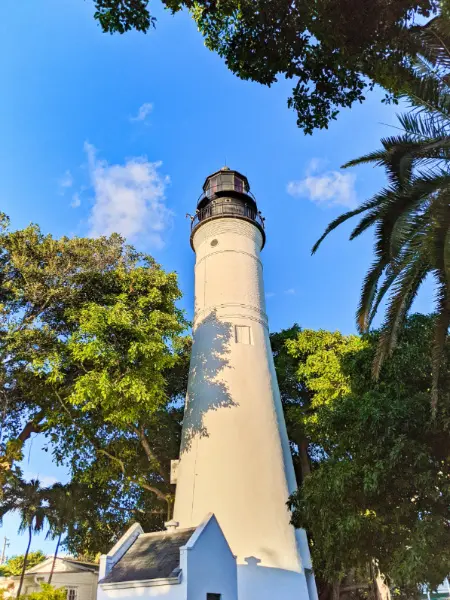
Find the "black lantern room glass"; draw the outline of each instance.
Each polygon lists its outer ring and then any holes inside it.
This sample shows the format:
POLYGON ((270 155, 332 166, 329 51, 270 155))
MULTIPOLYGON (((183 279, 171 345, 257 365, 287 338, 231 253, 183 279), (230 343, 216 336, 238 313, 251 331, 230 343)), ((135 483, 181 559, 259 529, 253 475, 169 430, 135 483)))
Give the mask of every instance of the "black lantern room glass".
POLYGON ((227 171, 223 170, 209 177, 205 183, 204 188, 205 195, 208 199, 215 197, 214 196, 223 192, 235 192, 241 194, 246 194, 249 190, 249 186, 245 178, 238 173, 231 171, 227 171))

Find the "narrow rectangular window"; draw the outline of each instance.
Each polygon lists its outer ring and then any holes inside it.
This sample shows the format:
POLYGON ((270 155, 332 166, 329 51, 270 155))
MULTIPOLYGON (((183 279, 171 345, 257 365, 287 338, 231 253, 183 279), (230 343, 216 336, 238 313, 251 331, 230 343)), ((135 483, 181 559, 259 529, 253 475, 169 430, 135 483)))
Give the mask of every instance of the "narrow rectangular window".
POLYGON ((221 594, 215 593, 207 593, 206 600, 221 600, 221 594))
POLYGON ((235 335, 236 343, 239 343, 248 345, 252 344, 251 328, 248 326, 235 325, 235 335))
POLYGON ((77 600, 77 588, 71 587, 72 588, 67 588, 67 600, 77 600))

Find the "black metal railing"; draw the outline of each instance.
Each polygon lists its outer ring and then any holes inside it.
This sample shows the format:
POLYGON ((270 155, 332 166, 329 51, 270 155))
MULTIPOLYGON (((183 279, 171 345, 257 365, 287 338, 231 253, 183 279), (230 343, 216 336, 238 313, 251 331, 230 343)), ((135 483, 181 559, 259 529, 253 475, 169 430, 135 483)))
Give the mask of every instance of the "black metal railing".
POLYGON ((205 207, 197 210, 195 215, 191 216, 191 231, 200 223, 205 220, 222 216, 227 216, 250 219, 259 225, 264 230, 264 219, 259 211, 244 203, 232 202, 226 201, 228 202, 213 202, 205 207))

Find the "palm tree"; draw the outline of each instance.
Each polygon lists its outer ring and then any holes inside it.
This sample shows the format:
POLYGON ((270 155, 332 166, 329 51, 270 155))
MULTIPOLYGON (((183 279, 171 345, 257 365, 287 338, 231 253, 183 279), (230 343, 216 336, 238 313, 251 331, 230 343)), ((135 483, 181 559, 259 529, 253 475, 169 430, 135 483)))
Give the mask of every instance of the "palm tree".
POLYGON ((411 111, 399 117, 401 134, 381 140, 382 149, 347 163, 344 168, 365 163, 374 163, 385 168, 389 179, 389 186, 354 210, 341 215, 331 223, 312 249, 313 254, 327 235, 342 223, 357 215, 364 215, 350 235, 350 239, 356 238, 371 226, 375 225, 375 260, 366 275, 362 288, 357 315, 357 325, 361 333, 367 331, 382 301, 389 292, 384 324, 373 367, 374 377, 378 376, 384 361, 393 351, 406 316, 421 285, 428 275, 433 274, 437 290, 437 311, 432 358, 433 369, 432 388, 432 408, 435 413, 437 403, 440 367, 450 322, 450 28, 448 22, 439 16, 426 26, 417 29, 417 39, 422 49, 416 62, 417 80, 408 83, 403 95, 410 103, 411 111))
POLYGON ((20 521, 19 532, 28 531, 28 542, 24 558, 23 566, 16 598, 20 597, 27 564, 27 559, 31 544, 33 532, 40 532, 43 528, 46 517, 46 510, 43 491, 38 480, 33 478, 29 483, 15 477, 5 488, 0 506, 0 523, 6 514, 13 511, 17 511, 20 516, 20 521))
POLYGON ((57 542, 50 573, 48 583, 51 583, 58 553, 63 534, 74 519, 77 500, 76 488, 73 484, 65 485, 57 483, 47 489, 48 510, 47 517, 49 524, 49 530, 47 535, 53 539, 57 538, 57 542))

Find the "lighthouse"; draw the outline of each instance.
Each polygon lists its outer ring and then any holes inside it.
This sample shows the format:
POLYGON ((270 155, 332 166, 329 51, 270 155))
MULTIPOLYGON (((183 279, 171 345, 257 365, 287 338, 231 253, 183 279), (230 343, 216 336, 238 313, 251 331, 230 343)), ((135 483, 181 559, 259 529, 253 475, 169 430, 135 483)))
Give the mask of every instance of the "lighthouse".
POLYGON ((208 513, 214 513, 237 561, 239 600, 259 600, 263 598, 274 600, 316 600, 316 591, 306 533, 291 526, 287 503, 289 496, 297 487, 270 343, 265 301, 261 253, 266 241, 265 225, 246 177, 225 167, 206 178, 192 223, 190 242, 195 254, 195 309, 193 327, 193 343, 177 479, 174 520, 180 528, 197 526, 208 513))
POLYGON ((266 239, 264 222, 246 177, 225 167, 206 178, 191 226, 190 244, 195 253, 195 310, 193 326, 193 343, 179 459, 172 463, 172 483, 176 484, 174 514, 165 531, 145 533, 139 523, 135 523, 100 561, 98 600, 139 600, 143 597, 170 600, 318 600, 306 534, 291 525, 287 502, 290 495, 297 487, 271 349, 265 301, 261 255, 266 239))

